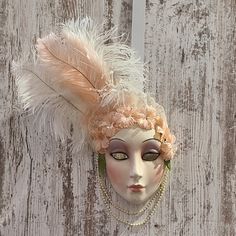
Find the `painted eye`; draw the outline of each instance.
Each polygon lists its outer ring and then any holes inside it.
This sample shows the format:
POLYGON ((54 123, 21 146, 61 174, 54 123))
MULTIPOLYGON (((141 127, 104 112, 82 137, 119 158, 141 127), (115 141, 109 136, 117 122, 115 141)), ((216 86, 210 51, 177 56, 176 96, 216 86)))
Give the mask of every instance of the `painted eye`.
POLYGON ((119 160, 124 160, 128 159, 128 156, 124 153, 119 152, 117 153, 112 153, 110 154, 114 159, 119 160))
POLYGON ((160 153, 159 152, 157 153, 145 153, 142 157, 143 160, 146 161, 153 161, 157 159, 159 157, 160 153))

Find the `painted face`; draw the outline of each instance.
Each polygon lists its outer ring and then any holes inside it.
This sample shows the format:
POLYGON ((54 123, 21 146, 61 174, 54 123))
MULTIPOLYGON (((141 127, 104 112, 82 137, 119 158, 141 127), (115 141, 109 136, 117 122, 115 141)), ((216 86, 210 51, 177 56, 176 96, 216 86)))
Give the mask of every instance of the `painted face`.
POLYGON ((155 130, 145 130, 138 128, 133 129, 123 129, 110 139, 110 143, 105 155, 106 161, 106 170, 110 182, 116 192, 130 203, 139 204, 143 203, 151 197, 158 188, 164 172, 164 162, 160 155, 160 142, 153 138, 155 133, 155 130))

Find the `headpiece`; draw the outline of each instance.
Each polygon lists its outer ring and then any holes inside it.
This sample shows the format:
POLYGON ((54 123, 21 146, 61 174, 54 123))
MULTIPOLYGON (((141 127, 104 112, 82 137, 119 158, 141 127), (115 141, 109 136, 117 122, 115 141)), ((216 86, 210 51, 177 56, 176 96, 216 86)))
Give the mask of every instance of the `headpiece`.
POLYGON ((73 147, 78 150, 84 142, 90 142, 95 152, 103 153, 108 146, 110 138, 122 129, 139 127, 143 129, 155 129, 155 138, 161 142, 161 151, 165 160, 171 159, 173 155, 174 136, 169 131, 163 107, 156 103, 150 96, 143 92, 146 73, 143 64, 130 47, 121 42, 121 37, 117 37, 115 29, 104 32, 103 28, 93 23, 89 17, 82 20, 72 21, 64 25, 58 34, 53 33, 37 41, 36 49, 37 53, 37 58, 33 64, 14 65, 17 81, 19 95, 26 110, 37 114, 38 119, 41 124, 48 123, 52 131, 63 141, 72 134, 73 147))

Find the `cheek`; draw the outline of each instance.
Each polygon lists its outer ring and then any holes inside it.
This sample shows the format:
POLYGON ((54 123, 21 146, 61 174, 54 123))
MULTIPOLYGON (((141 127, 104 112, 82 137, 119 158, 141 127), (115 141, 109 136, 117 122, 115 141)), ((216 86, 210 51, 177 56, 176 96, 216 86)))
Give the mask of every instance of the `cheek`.
POLYGON ((151 183, 156 184, 160 183, 162 177, 164 173, 164 166, 161 164, 158 165, 152 169, 153 170, 149 172, 149 179, 151 183))
POLYGON ((107 174, 110 180, 117 183, 118 182, 119 182, 120 177, 120 173, 117 167, 114 166, 116 165, 110 164, 108 162, 107 166, 106 171, 107 169, 107 174))
POLYGON ((125 179, 126 181, 126 177, 127 171, 126 164, 122 162, 118 162, 113 160, 108 160, 110 161, 107 161, 106 169, 108 177, 112 183, 113 184, 124 184, 125 179))
POLYGON ((164 171, 163 167, 159 167, 161 168, 157 171, 156 172, 154 179, 155 184, 156 183, 159 183, 160 182, 162 177, 164 173, 164 171))

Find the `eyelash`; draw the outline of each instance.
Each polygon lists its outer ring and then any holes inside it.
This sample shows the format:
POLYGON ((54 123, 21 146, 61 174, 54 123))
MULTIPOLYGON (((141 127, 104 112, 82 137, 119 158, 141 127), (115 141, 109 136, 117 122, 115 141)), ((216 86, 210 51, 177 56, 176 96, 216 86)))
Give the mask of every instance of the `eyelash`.
MULTIPOLYGON (((145 161, 153 161, 157 159, 160 155, 160 154, 159 150, 158 152, 148 152, 143 154, 142 156, 142 160, 145 161), (146 158, 144 158, 145 155, 149 155, 148 154, 152 155, 156 155, 156 157, 155 157, 150 160, 149 160, 146 158)), ((114 159, 119 161, 126 160, 130 157, 125 153, 123 152, 113 152, 115 153, 110 153, 110 154, 114 159), (125 158, 120 158, 120 159, 115 157, 115 154, 121 154, 125 155, 125 158)))
POLYGON ((120 161, 128 159, 128 155, 126 153, 122 152, 113 152, 115 153, 110 153, 111 156, 116 160, 120 161), (116 158, 114 155, 117 154, 122 154, 126 156, 126 158, 122 159, 116 158))
POLYGON ((146 152, 148 153, 144 153, 142 157, 143 160, 146 161, 153 161, 157 159, 160 155, 160 152, 146 152), (150 160, 145 159, 147 158, 144 159, 144 155, 148 155, 149 154, 155 156, 155 157, 150 160))

